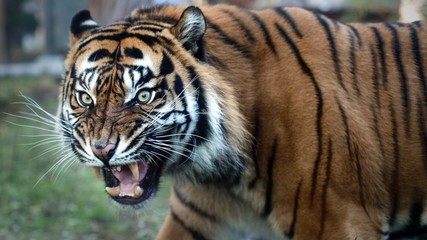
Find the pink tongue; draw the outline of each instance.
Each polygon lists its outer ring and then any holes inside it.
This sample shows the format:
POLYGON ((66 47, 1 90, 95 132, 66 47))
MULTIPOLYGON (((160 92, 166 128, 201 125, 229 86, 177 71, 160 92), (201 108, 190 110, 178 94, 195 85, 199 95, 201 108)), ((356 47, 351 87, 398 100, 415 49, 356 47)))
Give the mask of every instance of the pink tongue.
POLYGON ((133 175, 130 169, 127 165, 123 165, 120 172, 114 171, 113 172, 114 176, 119 180, 119 185, 120 193, 131 196, 134 194, 134 190, 137 185, 143 180, 147 172, 148 166, 145 162, 140 161, 138 164, 139 173, 139 177, 138 179, 134 179, 133 175))

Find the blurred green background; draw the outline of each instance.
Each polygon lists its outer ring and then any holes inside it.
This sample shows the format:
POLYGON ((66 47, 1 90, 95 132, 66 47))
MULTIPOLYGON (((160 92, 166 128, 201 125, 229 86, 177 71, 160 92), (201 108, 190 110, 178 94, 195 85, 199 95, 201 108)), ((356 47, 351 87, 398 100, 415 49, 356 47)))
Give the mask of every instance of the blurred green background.
MULTIPOLYGON (((90 8, 97 22, 106 23, 126 15, 133 7, 165 1, 115 0, 78 0, 72 1, 50 0, 0 0, 0 240, 57 239, 153 239, 167 211, 170 182, 164 178, 158 196, 149 207, 137 213, 122 210, 112 204, 105 193, 103 183, 97 180, 90 170, 72 159, 67 161, 50 171, 51 167, 62 157, 62 152, 48 151, 56 143, 35 146, 46 137, 40 136, 49 132, 35 128, 53 129, 53 127, 9 115, 22 115, 22 112, 30 112, 24 105, 18 103, 24 100, 20 94, 31 97, 50 113, 55 114, 64 56, 67 50, 68 26, 73 14, 83 8, 90 8)), ((303 6, 324 13, 334 18, 346 21, 373 21, 386 20, 393 21, 398 19, 399 0, 379 0, 375 1, 361 0, 350 1, 346 0, 235 0, 231 2, 241 6, 258 8, 281 5, 303 6)), ((183 1, 187 4, 225 1, 183 1)), ((421 10, 425 12, 425 5, 421 10)), ((168 1, 176 3, 181 1, 168 1)))

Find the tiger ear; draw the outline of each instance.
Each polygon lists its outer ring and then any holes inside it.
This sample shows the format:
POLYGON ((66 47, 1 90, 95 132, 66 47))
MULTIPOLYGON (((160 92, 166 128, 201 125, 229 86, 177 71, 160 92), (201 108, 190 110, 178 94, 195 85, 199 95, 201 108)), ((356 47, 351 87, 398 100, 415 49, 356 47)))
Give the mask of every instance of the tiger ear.
POLYGON ((79 12, 72 18, 72 20, 70 28, 70 46, 72 46, 87 33, 91 30, 99 26, 93 19, 90 14, 91 13, 87 10, 83 10, 79 12))
POLYGON ((176 25, 170 29, 171 33, 179 40, 186 50, 192 53, 192 54, 196 54, 201 44, 202 38, 206 30, 206 23, 205 18, 202 12, 199 8, 194 6, 189 6, 191 7, 186 8, 182 14, 176 25))

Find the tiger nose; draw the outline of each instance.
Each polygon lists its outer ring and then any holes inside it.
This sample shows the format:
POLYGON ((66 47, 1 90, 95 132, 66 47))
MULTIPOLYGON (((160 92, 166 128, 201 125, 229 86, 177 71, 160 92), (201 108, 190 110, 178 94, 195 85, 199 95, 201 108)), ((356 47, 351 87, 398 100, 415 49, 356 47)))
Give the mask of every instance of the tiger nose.
POLYGON ((107 143, 98 141, 94 143, 91 148, 95 156, 104 162, 108 162, 114 154, 115 153, 116 145, 112 143, 107 143))

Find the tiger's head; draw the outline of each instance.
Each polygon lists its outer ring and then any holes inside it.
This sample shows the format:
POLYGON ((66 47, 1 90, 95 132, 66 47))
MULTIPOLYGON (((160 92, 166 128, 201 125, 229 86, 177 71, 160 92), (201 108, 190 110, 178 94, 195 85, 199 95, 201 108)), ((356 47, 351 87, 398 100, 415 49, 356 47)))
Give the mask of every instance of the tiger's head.
POLYGON ((142 207, 145 201, 153 196, 158 186, 160 176, 164 173, 174 176, 177 180, 197 182, 221 180, 237 181, 244 168, 242 148, 245 138, 244 121, 239 112, 232 88, 223 83, 217 70, 204 61, 203 37, 206 30, 206 23, 201 10, 195 7, 190 7, 181 12, 178 19, 153 17, 158 9, 133 14, 138 15, 107 26, 100 26, 93 20, 88 11, 82 11, 74 16, 71 24, 70 47, 66 62, 66 72, 60 99, 59 115, 66 128, 61 128, 65 143, 71 147, 73 152, 81 162, 93 168, 98 176, 103 175, 107 192, 116 202, 136 208, 142 207))

